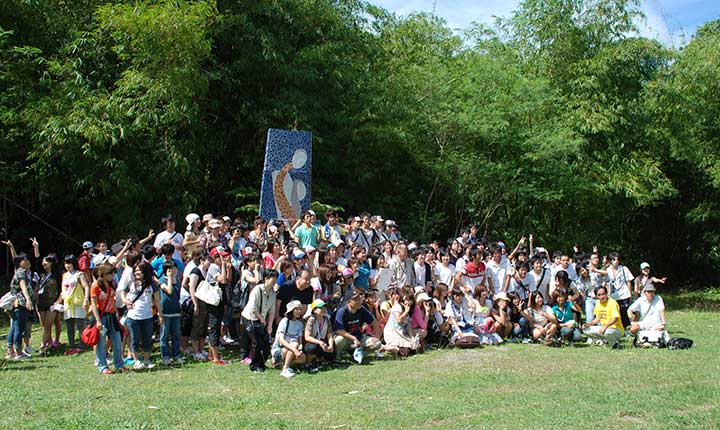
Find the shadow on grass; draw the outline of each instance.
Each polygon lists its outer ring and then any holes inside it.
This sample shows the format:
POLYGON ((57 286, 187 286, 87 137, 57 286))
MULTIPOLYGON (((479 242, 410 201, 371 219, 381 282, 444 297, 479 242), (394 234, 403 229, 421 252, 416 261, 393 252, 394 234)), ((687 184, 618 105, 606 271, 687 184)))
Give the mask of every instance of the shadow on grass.
POLYGON ((668 310, 704 311, 705 312, 720 312, 720 297, 705 291, 680 291, 680 292, 662 295, 663 299, 668 310))
POLYGON ((30 371, 38 369, 45 369, 58 368, 58 365, 45 365, 39 366, 34 363, 10 361, 8 360, 2 360, 0 363, 0 372, 17 371, 30 371))

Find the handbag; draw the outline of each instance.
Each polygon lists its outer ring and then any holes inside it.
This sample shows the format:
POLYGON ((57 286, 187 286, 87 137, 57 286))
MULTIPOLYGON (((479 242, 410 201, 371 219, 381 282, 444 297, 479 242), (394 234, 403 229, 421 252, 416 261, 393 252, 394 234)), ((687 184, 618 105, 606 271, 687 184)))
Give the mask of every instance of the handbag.
POLYGON ((14 307, 15 296, 12 292, 8 292, 0 298, 0 308, 7 311, 11 311, 14 307))
POLYGON ((195 297, 200 300, 210 305, 215 306, 219 305, 221 298, 221 290, 218 285, 213 285, 203 279, 198 285, 195 291, 195 297))
POLYGON ((84 344, 88 346, 94 346, 98 344, 100 334, 95 322, 94 319, 90 319, 91 324, 86 327, 82 332, 81 339, 84 344))

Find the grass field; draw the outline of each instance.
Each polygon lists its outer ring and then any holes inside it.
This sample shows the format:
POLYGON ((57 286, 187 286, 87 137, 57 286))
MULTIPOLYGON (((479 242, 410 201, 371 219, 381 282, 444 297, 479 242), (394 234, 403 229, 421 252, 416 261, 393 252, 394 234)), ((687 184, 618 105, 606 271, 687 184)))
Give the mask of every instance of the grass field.
POLYGON ((619 352, 597 347, 549 348, 538 345, 505 345, 474 350, 438 350, 404 360, 387 360, 282 379, 276 370, 254 375, 238 362, 223 367, 199 362, 172 368, 157 368, 149 372, 104 376, 95 370, 91 353, 69 357, 61 356, 37 357, 28 362, 0 362, 0 404, 3 408, 0 429, 231 429, 242 428, 315 429, 403 429, 407 428, 476 429, 718 429, 720 420, 720 314, 704 310, 682 309, 669 312, 671 335, 693 338, 697 345, 686 351, 624 349, 619 352))

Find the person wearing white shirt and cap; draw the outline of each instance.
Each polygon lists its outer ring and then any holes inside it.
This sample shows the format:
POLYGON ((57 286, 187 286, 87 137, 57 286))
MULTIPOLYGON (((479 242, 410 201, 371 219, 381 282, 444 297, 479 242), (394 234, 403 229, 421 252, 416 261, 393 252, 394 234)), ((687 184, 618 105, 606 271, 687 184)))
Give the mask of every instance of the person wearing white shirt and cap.
POLYGON ((631 325, 630 332, 643 342, 656 342, 669 340, 669 336, 666 330, 666 320, 664 300, 661 297, 656 295, 656 287, 651 283, 643 288, 641 297, 634 301, 632 305, 628 308, 627 314, 631 321, 631 325))

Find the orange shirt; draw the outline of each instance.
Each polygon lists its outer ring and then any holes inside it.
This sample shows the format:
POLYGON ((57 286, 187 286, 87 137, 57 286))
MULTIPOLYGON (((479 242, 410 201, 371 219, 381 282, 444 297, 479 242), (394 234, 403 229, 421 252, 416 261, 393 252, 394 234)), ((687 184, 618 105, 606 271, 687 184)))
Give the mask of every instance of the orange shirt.
POLYGON ((97 282, 94 282, 91 287, 90 294, 91 298, 96 298, 97 302, 97 308, 99 309, 101 316, 108 313, 116 313, 115 300, 115 293, 113 287, 106 287, 103 291, 100 287, 97 282))

